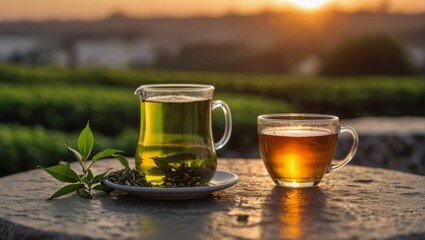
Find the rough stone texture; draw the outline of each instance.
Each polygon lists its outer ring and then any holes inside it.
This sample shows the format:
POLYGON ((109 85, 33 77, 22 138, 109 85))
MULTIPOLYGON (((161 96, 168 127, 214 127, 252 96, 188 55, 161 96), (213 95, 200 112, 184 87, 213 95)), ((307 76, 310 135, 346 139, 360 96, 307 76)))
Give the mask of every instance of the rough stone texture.
POLYGON ((362 118, 353 119, 345 120, 341 120, 342 124, 351 126, 357 130, 361 134, 398 134, 402 135, 411 134, 425 134, 425 117, 364 117, 362 118))
MULTIPOLYGON (((342 124, 351 126, 358 132, 360 139, 360 143, 357 154, 353 159, 353 163, 366 166, 380 167, 418 174, 425 175, 425 118, 417 117, 401 117, 395 118, 373 117, 341 121, 342 124)), ((342 135, 338 146, 337 157, 341 158, 349 149, 351 145, 351 137, 342 135)))
MULTIPOLYGON (((74 194, 51 201, 43 200, 62 184, 55 181, 40 169, 0 178, 0 239, 280 239, 425 239, 425 177, 416 175, 381 169, 356 166, 347 166, 336 172, 327 175, 319 187, 307 189, 287 189, 276 187, 269 178, 261 160, 233 159, 219 159, 219 168, 239 174, 240 182, 232 187, 202 199, 178 201, 159 201, 139 199, 128 196, 116 196, 100 194, 93 200, 84 199, 74 194), (238 216, 249 215, 245 222, 242 216, 238 222, 238 216)), ((116 160, 101 160, 95 170, 98 172, 108 167, 120 168, 116 160)))

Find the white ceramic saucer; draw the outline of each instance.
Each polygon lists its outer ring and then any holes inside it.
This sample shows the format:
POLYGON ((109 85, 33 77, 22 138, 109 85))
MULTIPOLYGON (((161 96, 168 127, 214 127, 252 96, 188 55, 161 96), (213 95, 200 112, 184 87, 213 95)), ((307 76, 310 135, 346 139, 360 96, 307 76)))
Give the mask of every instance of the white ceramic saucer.
POLYGON ((188 199, 199 198, 207 196, 213 192, 221 190, 228 188, 232 186, 238 182, 238 176, 234 173, 225 171, 217 170, 214 175, 212 180, 205 186, 194 187, 172 188, 144 187, 129 186, 113 183, 108 180, 104 180, 105 185, 114 189, 122 191, 134 196, 139 197, 152 199, 171 200, 188 199))

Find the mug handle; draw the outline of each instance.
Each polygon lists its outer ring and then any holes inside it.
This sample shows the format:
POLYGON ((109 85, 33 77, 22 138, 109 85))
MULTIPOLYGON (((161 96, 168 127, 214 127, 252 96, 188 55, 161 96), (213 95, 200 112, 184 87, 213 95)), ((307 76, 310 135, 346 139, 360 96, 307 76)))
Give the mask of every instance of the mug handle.
POLYGON ((352 128, 348 126, 341 126, 340 129, 340 133, 347 132, 351 134, 353 141, 352 146, 349 152, 346 156, 346 157, 334 164, 331 164, 330 168, 328 169, 328 173, 338 170, 344 166, 352 159, 356 152, 358 147, 359 142, 359 138, 357 132, 352 128))
POLYGON ((216 150, 220 149, 229 141, 232 130, 232 126, 231 115, 230 109, 226 103, 220 100, 215 100, 217 101, 213 101, 212 106, 213 111, 215 108, 219 107, 223 110, 225 121, 225 126, 224 133, 221 139, 216 143, 214 143, 216 150))

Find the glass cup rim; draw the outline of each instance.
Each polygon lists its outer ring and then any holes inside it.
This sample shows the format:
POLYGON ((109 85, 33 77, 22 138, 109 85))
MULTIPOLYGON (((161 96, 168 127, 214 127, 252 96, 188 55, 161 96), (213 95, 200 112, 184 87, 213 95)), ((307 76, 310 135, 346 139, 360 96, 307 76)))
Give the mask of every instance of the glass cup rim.
POLYGON ((274 122, 291 122, 295 121, 300 122, 324 122, 335 121, 339 121, 339 118, 336 116, 327 114, 307 113, 274 113, 270 114, 263 114, 257 117, 259 121, 274 122))
POLYGON ((182 92, 180 91, 189 92, 210 91, 215 89, 214 86, 210 85, 198 84, 145 84, 147 85, 142 85, 137 88, 135 92, 136 95, 142 91, 157 92, 165 91, 170 92, 182 92))

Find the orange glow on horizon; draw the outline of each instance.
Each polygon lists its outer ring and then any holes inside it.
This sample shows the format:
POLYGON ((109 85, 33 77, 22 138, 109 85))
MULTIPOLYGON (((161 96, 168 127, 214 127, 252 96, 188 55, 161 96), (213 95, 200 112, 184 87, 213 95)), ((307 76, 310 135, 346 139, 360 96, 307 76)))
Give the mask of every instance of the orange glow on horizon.
POLYGON ((5 20, 38 20, 57 19, 61 20, 74 19, 97 19, 106 17, 117 11, 133 17, 154 17, 163 16, 180 17, 203 16, 219 16, 226 15, 230 13, 242 15, 253 14, 269 11, 278 11, 296 8, 306 10, 318 10, 329 7, 336 10, 345 12, 366 11, 378 11, 383 10, 392 13, 405 13, 410 14, 425 13, 425 1, 421 0, 388 0, 384 1, 376 0, 347 0, 343 1, 337 0, 266 0, 262 1, 250 0, 222 0, 210 1, 186 0, 183 5, 180 1, 168 0, 105 0, 101 1, 85 0, 38 0, 29 4, 28 0, 0 0, 0 21, 5 20))

